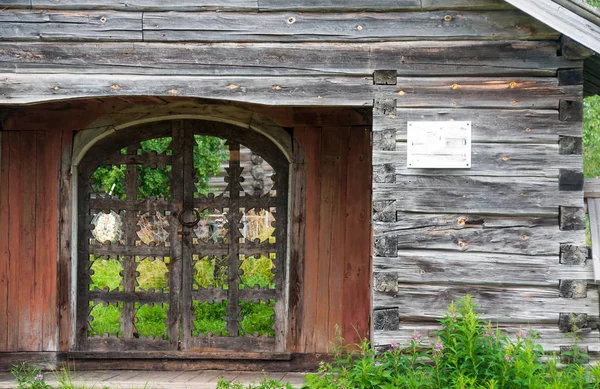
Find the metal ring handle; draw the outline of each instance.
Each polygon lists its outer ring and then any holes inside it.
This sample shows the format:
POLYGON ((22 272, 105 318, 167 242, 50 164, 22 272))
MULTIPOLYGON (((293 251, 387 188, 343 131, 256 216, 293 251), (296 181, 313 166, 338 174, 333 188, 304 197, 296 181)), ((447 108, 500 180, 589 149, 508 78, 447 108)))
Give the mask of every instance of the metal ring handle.
POLYGON ((198 225, 201 219, 201 218, 200 214, 198 210, 194 208, 187 208, 182 211, 178 216, 178 220, 180 224, 186 227, 192 228, 198 225), (191 211, 193 212, 195 216, 195 220, 191 222, 186 222, 183 220, 183 216, 187 211, 191 211))

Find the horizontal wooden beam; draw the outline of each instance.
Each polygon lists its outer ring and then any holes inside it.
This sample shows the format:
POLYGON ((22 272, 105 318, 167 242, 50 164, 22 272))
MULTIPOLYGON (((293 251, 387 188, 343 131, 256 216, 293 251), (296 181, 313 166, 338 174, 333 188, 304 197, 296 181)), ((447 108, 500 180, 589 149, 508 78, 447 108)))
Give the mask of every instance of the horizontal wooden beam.
POLYGON ((347 0, 343 2, 328 0, 299 0, 292 2, 284 0, 215 0, 203 1, 199 4, 198 0, 181 0, 174 2, 166 2, 158 0, 10 0, 3 0, 2 6, 9 8, 22 8, 66 10, 78 10, 82 9, 95 10, 150 11, 205 11, 210 10, 230 12, 235 11, 296 11, 300 12, 323 11, 378 11, 432 9, 470 9, 491 10, 512 8, 502 0, 378 0, 347 0))
POLYGON ((185 44, 143 43, 126 44, 106 42, 100 43, 24 43, 0 42, 0 72, 39 73, 168 75, 241 75, 335 75, 370 76, 377 70, 385 69, 396 70, 400 76, 523 76, 555 76, 558 69, 583 65, 557 56, 558 44, 554 41, 533 42, 527 41, 478 41, 436 42, 419 42, 351 43, 299 43, 209 44, 189 43, 185 44), (477 56, 473 58, 473 51, 477 51, 477 56))
POLYGON ((475 109, 398 109, 396 117, 384 116, 374 116, 373 133, 393 131, 396 142, 407 142, 407 121, 472 121, 472 142, 477 143, 536 143, 557 144, 560 135, 575 136, 581 137, 582 126, 581 122, 567 122, 559 121, 559 115, 557 110, 519 110, 475 109))
POLYGON ((0 13, 0 23, 2 27, 2 40, 37 41, 43 40, 72 41, 94 41, 223 42, 362 42, 436 40, 556 40, 560 36, 555 31, 519 11, 512 10, 498 11, 432 11, 408 12, 312 13, 294 14, 279 12, 270 13, 202 12, 174 12, 70 11, 31 11, 7 9, 0 13))
POLYGON ((323 106, 371 106, 374 100, 397 100, 397 107, 424 107, 469 108, 483 107, 496 108, 558 108, 559 98, 566 96, 573 100, 580 99, 582 92, 580 86, 559 86, 556 78, 547 77, 498 79, 494 78, 399 77, 397 85, 373 85, 372 77, 201 77, 165 76, 87 75, 55 74, 41 76, 37 74, 5 74, 0 74, 0 104, 27 104, 46 101, 115 96, 178 96, 228 100, 270 105, 323 106))

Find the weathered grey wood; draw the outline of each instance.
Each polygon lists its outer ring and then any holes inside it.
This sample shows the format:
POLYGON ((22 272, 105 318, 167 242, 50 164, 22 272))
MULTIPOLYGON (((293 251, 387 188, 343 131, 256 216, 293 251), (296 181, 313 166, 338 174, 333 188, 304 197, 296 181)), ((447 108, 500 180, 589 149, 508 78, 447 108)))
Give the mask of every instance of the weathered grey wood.
POLYGON ((35 74, 0 74, 0 104, 18 104, 75 98, 110 96, 184 96, 223 99, 273 105, 318 105, 369 106, 374 100, 386 100, 396 95, 398 107, 448 107, 541 108, 558 108, 559 97, 569 96, 573 99, 580 98, 582 92, 579 86, 558 86, 557 78, 521 78, 513 81, 505 79, 465 78, 455 79, 434 77, 414 78, 399 78, 397 86, 373 85, 371 78, 336 77, 271 78, 267 77, 209 77, 80 75, 58 74, 40 76, 35 74), (461 86, 453 89, 454 84, 461 86))
POLYGON ((580 355, 576 356, 575 351, 575 346, 560 346, 560 361, 562 364, 579 363, 587 363, 590 361, 589 350, 588 346, 582 346, 578 345, 577 350, 580 355))
POLYGON ((575 299, 580 298, 587 298, 587 280, 560 280, 559 287, 559 296, 565 298, 571 298, 575 299))
POLYGON ((582 157, 578 155, 559 155, 559 146, 555 144, 546 145, 524 144, 517 144, 509 145, 502 143, 472 143, 472 169, 419 169, 407 168, 406 164, 407 144, 402 142, 396 144, 396 151, 373 151, 373 165, 380 165, 390 163, 394 163, 396 175, 435 175, 472 176, 480 175, 485 176, 534 177, 559 177, 559 169, 565 168, 574 170, 582 167, 582 157))
MULTIPOLYGON (((396 130, 396 140, 400 142, 407 142, 407 121, 472 121, 472 142, 477 143, 541 143, 556 144, 560 135, 577 136, 581 137, 581 122, 560 122, 557 110, 500 110, 478 109, 399 109, 395 117, 381 116, 374 116, 373 132, 396 130)), ((512 146, 507 145, 507 149, 512 146)))
POLYGON ((330 0, 303 0, 291 2, 284 0, 259 0, 259 11, 294 11, 298 12, 315 11, 345 11, 349 10, 362 11, 381 11, 404 10, 417 10, 421 9, 421 4, 420 0, 330 0))
POLYGON ((582 85, 584 82, 583 69, 562 69, 564 70, 559 70, 557 75, 559 80, 559 85, 582 85))
POLYGON ((3 0, 1 6, 4 8, 29 8, 31 4, 30 5, 30 0, 3 0))
POLYGON ((425 9, 429 8, 438 9, 486 9, 509 9, 514 7, 502 0, 422 0, 422 7, 425 9))
POLYGON ((600 283, 600 244, 597 243, 600 242, 600 199, 594 198, 592 199, 587 199, 588 203, 590 226, 590 231, 592 246, 592 262, 594 270, 594 280, 597 284, 600 283))
POLYGON ((566 333, 573 332, 573 328, 582 329, 589 329, 588 314, 566 313, 561 313, 559 317, 559 331, 562 333, 566 333))
POLYGON ((559 315, 565 312, 585 312, 589 315, 597 317, 599 313, 599 301, 597 288, 588 287, 588 299, 574 299, 560 298, 556 287, 541 288, 525 287, 488 287, 472 285, 453 286, 447 285, 401 284, 398 293, 374 293, 374 309, 399 308, 401 320, 414 321, 426 321, 442 318, 451 301, 457 301, 466 294, 473 296, 479 305, 483 320, 490 320, 494 323, 553 324, 556 329, 559 315))
POLYGON ((117 41, 137 41, 142 40, 142 13, 128 12, 71 12, 4 10, 0 15, 0 40, 58 40, 117 41))
POLYGON ((442 250, 433 251, 402 249, 399 258, 374 257, 374 291, 384 293, 400 293, 400 284, 409 283, 436 285, 455 285, 474 284, 486 286, 533 286, 558 288, 560 277, 569 277, 586 281, 592 277, 592 270, 591 265, 574 267, 559 265, 557 255, 523 255, 479 252, 465 253, 442 250))
POLYGON ((582 205, 583 193, 558 191, 558 182, 557 178, 517 177, 489 177, 477 176, 465 177, 443 176, 400 176, 395 184, 374 183, 373 201, 392 200, 397 200, 398 211, 436 213, 446 212, 453 213, 508 215, 558 215, 560 205, 577 207, 582 205))
POLYGON ((258 11, 258 0, 210 0, 206 1, 190 0, 179 0, 172 2, 166 2, 154 0, 62 0, 58 1, 54 0, 31 0, 31 4, 34 9, 102 10, 139 11, 209 11, 213 10, 240 11, 258 11))
POLYGON ((539 20, 551 26, 558 31, 591 49, 597 52, 600 51, 600 26, 591 23, 585 18, 578 14, 567 9, 551 0, 505 0, 509 3, 539 20))
POLYGON ((594 178, 586 178, 584 181, 584 196, 586 199, 589 198, 596 198, 600 197, 600 179, 594 178))
POLYGON ((245 42, 274 41, 280 42, 307 41, 354 41, 410 40, 425 39, 458 40, 463 39, 499 40, 558 39, 559 35, 553 30, 519 11, 445 11, 389 13, 306 13, 302 14, 276 13, 245 14, 239 13, 189 13, 173 12, 144 14, 144 41, 176 41, 229 42, 241 41, 245 42), (523 28, 514 28, 518 24, 523 28))
POLYGON ((580 266, 585 265, 587 260, 588 254, 588 248, 586 247, 575 246, 566 244, 561 244, 560 253, 560 263, 564 265, 573 266, 580 266))
POLYGON ((577 231, 569 232, 560 230, 555 219, 517 218, 498 218, 487 216, 474 215, 426 214, 411 214, 398 212, 397 221, 389 223, 375 222, 373 228, 375 239, 382 239, 386 237, 396 237, 399 251, 398 255, 402 255, 402 251, 408 249, 419 249, 450 250, 469 252, 487 252, 530 255, 554 255, 557 263, 561 243, 569 243, 582 246, 584 242, 584 235, 577 231))
POLYGON ((373 203, 373 222, 391 222, 396 221, 396 201, 393 200, 389 201, 382 201, 373 203))
POLYGON ((585 212, 583 207, 573 207, 561 206, 559 212, 560 212, 559 221, 560 229, 563 231, 568 231, 585 230, 586 226, 586 217, 585 212))
POLYGON ((583 155, 583 146, 582 137, 560 136, 559 139, 559 154, 564 155, 574 154, 577 155, 583 155))
POLYGON ((374 330, 394 331, 399 329, 400 319, 399 310, 394 308, 394 309, 375 310, 373 313, 373 324, 374 330))
POLYGON ((565 100, 560 100, 559 107, 559 119, 562 121, 574 121, 579 122, 583 120, 583 102, 578 100, 579 101, 565 100))
POLYGON ((582 191, 584 187, 584 173, 580 170, 575 170, 564 168, 566 169, 560 169, 559 176, 559 190, 570 191, 582 191))
POLYGON ((379 85, 397 85, 397 79, 398 75, 396 70, 375 70, 373 76, 374 80, 374 84, 379 85))
POLYGON ((570 67, 578 63, 556 56, 558 44, 552 41, 531 42, 527 41, 474 41, 440 42, 419 41, 415 42, 357 43, 336 44, 326 43, 264 43, 240 44, 226 43, 209 45, 194 43, 182 44, 146 43, 136 42, 126 45, 117 43, 7 42, 0 42, 0 71, 26 73, 106 73, 129 74, 181 75, 326 75, 339 74, 369 76, 377 69, 395 69, 402 75, 432 76, 477 75, 554 76, 558 68, 570 67), (475 59, 472 54, 475 49, 478 53, 475 59))
MULTIPOLYGON (((398 331, 374 331, 374 346, 379 348, 383 347, 387 347, 393 342, 403 345, 408 345, 415 329, 422 334, 423 343, 425 347, 433 345, 437 339, 437 333, 441 328, 438 323, 426 322, 403 322, 398 331)), ((538 325, 531 323, 500 323, 497 328, 514 340, 519 332, 524 331, 528 332, 535 331, 539 333, 540 337, 539 342, 543 347, 546 352, 558 352, 560 346, 571 344, 574 339, 560 332, 555 323, 550 323, 546 325, 538 325)), ((600 336, 598 331, 581 332, 581 345, 587 346, 591 352, 600 353, 600 336)))

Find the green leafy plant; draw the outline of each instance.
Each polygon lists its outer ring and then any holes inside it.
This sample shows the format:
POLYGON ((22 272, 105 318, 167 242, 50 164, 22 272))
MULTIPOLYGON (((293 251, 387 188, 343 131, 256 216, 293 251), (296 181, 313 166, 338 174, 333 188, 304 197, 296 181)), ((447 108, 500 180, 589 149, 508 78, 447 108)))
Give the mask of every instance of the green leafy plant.
POLYGON ((250 384, 246 386, 240 383, 233 383, 224 379, 221 377, 217 384, 217 389, 293 389, 290 383, 283 383, 276 380, 269 379, 265 376, 264 380, 257 384, 250 384))
POLYGON ((18 386, 16 387, 19 389, 53 389, 50 385, 46 383, 45 376, 40 369, 34 366, 28 362, 21 362, 13 366, 11 373, 17 381, 18 386))

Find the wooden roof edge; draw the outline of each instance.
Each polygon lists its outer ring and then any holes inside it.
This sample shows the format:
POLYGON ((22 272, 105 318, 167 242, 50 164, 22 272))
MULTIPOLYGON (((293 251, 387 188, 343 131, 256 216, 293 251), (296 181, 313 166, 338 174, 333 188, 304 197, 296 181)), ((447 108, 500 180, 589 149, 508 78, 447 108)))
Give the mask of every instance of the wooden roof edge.
POLYGON ((580 0, 504 0, 508 3, 518 8, 538 20, 597 53, 600 53, 600 12, 592 7, 584 3, 580 0))

